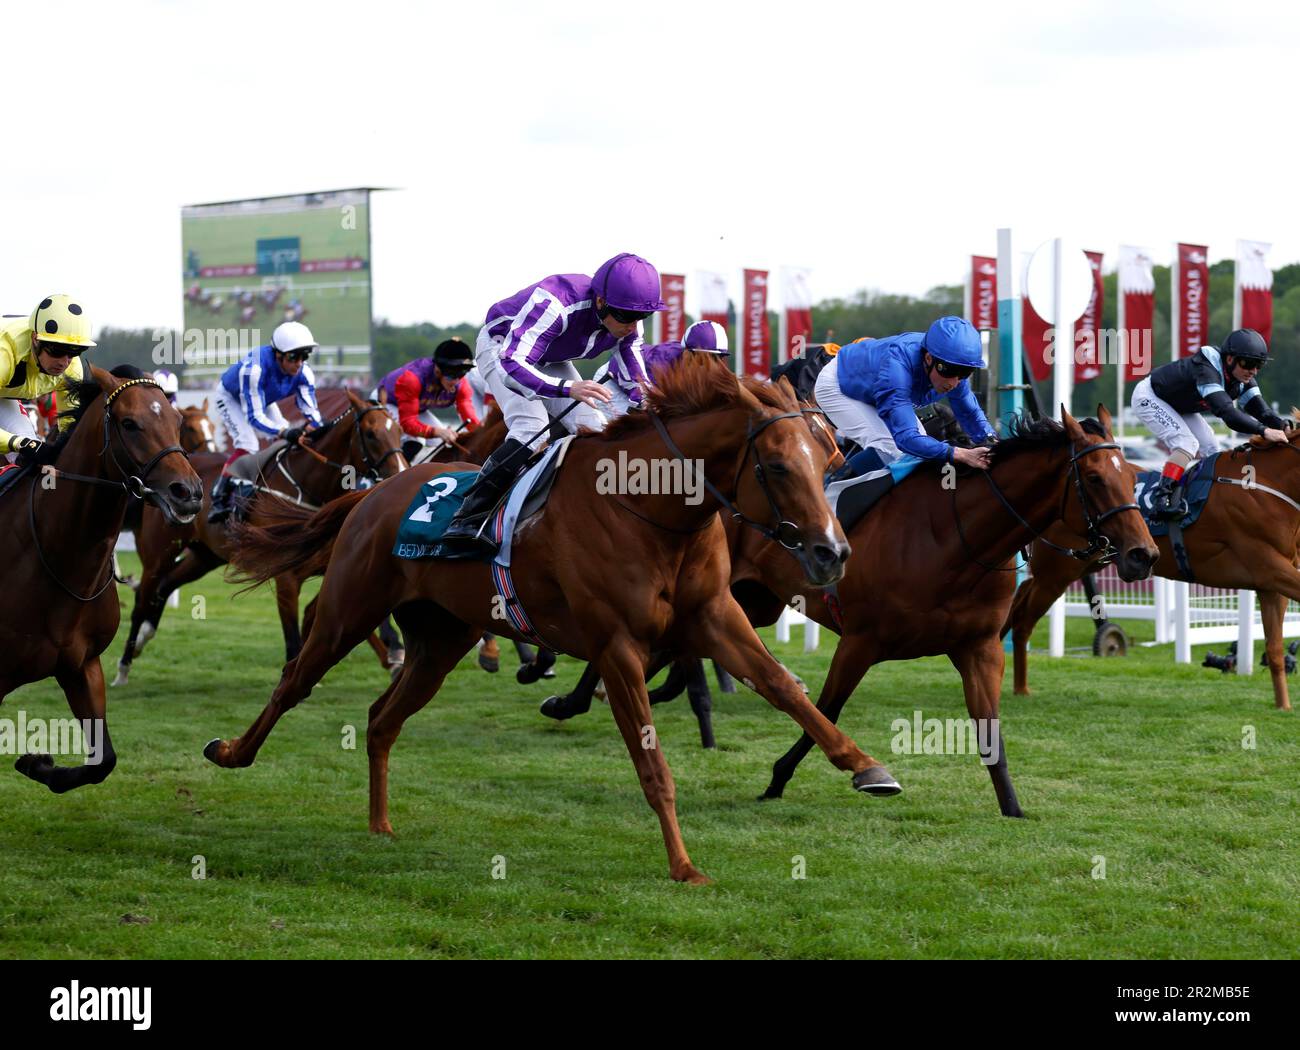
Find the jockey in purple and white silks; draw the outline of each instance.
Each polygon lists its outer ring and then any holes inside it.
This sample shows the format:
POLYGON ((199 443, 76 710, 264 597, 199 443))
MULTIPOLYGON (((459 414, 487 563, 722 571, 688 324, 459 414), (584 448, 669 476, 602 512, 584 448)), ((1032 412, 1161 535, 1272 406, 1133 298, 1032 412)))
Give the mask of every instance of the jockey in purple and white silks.
POLYGON ((613 375, 630 390, 631 401, 639 403, 641 392, 634 387, 645 379, 640 322, 666 306, 660 297, 660 275, 649 262, 628 252, 604 262, 592 277, 574 274, 554 274, 491 306, 477 340, 476 361, 489 391, 498 402, 508 428, 508 439, 489 457, 443 537, 443 543, 458 553, 492 553, 495 544, 479 533, 490 514, 532 453, 531 443, 543 436, 552 417, 572 407, 561 423, 572 432, 583 426, 602 430, 605 420, 597 406, 611 399, 610 390, 595 381, 582 379, 572 362, 608 354, 613 375))
MULTIPOLYGON (((652 385, 658 371, 671 366, 684 352, 691 351, 713 355, 726 363, 730 355, 728 340, 725 328, 713 321, 698 321, 688 327, 681 342, 673 341, 642 347, 642 356, 647 377, 652 385)), ((611 400, 600 407, 609 421, 621 416, 634 406, 632 395, 641 393, 639 387, 627 388, 618 378, 611 375, 611 369, 605 365, 595 375, 594 379, 610 388, 611 400), (608 384, 613 377, 614 385, 608 384)))
POLYGON ((868 339, 845 345, 819 375, 814 389, 817 403, 842 435, 854 441, 864 450, 851 458, 845 477, 896 461, 905 454, 922 459, 939 459, 987 470, 991 453, 987 447, 962 448, 931 438, 920 424, 915 409, 947 396, 956 419, 974 443, 984 442, 995 436, 966 379, 984 365, 980 338, 973 326, 961 318, 950 316, 937 319, 925 333, 911 332, 880 339, 868 339))

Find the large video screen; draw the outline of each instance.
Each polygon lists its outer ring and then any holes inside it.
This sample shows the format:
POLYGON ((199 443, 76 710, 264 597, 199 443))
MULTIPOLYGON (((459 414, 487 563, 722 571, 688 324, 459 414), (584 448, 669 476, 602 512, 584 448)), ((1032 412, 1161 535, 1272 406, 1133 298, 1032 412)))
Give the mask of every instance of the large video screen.
POLYGON ((369 190, 359 189, 187 206, 182 210, 182 253, 187 383, 213 376, 249 349, 268 343, 275 326, 288 319, 307 323, 321 346, 311 361, 316 373, 333 378, 366 377, 370 374, 371 304, 369 241, 369 190))

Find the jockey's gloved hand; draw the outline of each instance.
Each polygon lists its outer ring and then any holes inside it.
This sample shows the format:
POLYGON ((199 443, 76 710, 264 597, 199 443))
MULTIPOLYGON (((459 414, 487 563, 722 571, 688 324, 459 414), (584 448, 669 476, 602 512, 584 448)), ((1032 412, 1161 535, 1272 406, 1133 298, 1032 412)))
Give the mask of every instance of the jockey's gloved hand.
POLYGON ((303 427, 288 427, 280 432, 279 437, 292 445, 297 444, 302 437, 304 432, 303 427))
POLYGON ((19 456, 20 462, 30 462, 45 444, 40 438, 24 436, 15 439, 12 443, 12 448, 19 456))
POLYGON ((1000 441, 996 434, 990 433, 985 437, 981 443, 982 446, 988 448, 992 448, 1000 441))

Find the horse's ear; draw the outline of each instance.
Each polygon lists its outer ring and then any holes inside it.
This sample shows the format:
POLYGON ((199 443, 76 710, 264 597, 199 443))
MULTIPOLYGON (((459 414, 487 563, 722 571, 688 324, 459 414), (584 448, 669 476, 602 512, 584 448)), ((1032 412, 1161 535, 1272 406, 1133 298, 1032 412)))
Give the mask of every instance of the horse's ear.
POLYGON ((209 410, 209 401, 206 396, 202 404, 202 410, 206 415, 209 410))
POLYGON ((1084 432, 1078 423, 1062 403, 1061 408, 1061 418, 1067 434, 1072 441, 1080 440, 1085 436, 1084 432))
POLYGON ((1097 417, 1104 431, 1108 441, 1114 441, 1112 426, 1113 420, 1111 415, 1103 403, 1099 403, 1097 410, 1097 417))
POLYGON ((350 388, 345 388, 345 392, 349 401, 354 408, 360 411, 367 408, 366 402, 361 398, 350 388))
POLYGON ((92 365, 89 370, 89 379, 97 383, 105 394, 110 393, 120 385, 122 381, 108 371, 92 365))

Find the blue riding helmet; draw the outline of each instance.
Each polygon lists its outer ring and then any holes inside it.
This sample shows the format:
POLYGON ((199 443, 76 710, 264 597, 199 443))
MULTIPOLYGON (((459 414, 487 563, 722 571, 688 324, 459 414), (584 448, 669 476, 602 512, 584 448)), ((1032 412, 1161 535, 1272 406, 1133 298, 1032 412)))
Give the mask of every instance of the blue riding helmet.
POLYGON ((985 366, 982 355, 981 339, 976 329, 965 319, 954 316, 944 316, 929 325, 922 347, 934 358, 949 364, 968 368, 981 369, 985 366))

